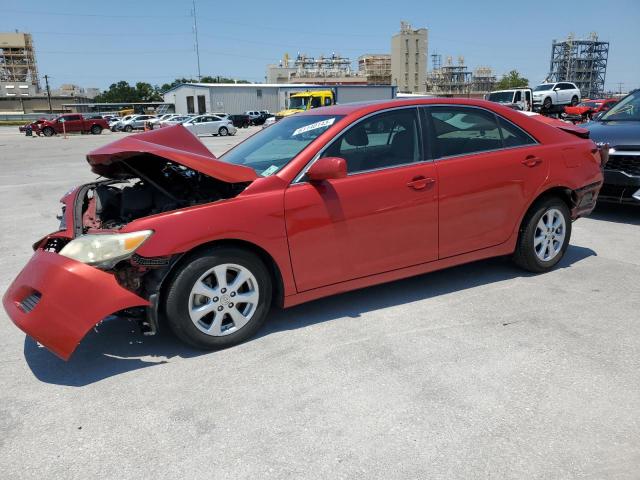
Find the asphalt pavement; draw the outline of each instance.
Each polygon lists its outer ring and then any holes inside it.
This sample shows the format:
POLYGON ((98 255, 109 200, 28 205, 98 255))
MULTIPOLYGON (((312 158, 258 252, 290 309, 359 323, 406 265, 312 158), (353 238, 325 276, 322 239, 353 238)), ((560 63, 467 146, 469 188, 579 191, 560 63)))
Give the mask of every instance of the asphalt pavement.
MULTIPOLYGON (((85 338, 69 362, 61 361, 27 337, 0 311, 0 479, 234 479, 238 478, 355 479, 640 479, 640 208, 601 206, 588 218, 576 221, 567 255, 553 272, 533 276, 514 267, 507 259, 493 259, 320 300, 282 311, 275 310, 257 337, 240 346, 217 352, 200 352, 184 346, 167 331, 155 337, 142 337, 134 323, 119 319, 106 322, 85 338)), ((71 187, 94 179, 83 157, 90 150, 127 134, 78 135, 68 138, 28 138, 17 133, 17 126, 0 128, 0 196, 1 248, 0 289, 2 293, 31 255, 31 243, 56 228, 60 197, 71 187)), ((202 139, 216 155, 257 130, 252 128, 232 137, 202 139)))

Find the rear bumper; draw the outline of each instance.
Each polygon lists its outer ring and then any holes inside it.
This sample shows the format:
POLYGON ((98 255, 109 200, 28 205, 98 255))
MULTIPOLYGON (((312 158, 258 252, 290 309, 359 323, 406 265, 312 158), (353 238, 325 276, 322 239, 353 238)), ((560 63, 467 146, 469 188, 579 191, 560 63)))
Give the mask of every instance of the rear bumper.
POLYGON ((574 205, 571 211, 571 216, 573 220, 591 213, 595 207, 603 183, 600 181, 580 188, 573 192, 573 197, 574 205))
POLYGON ((54 253, 38 250, 13 282, 3 297, 3 305, 12 321, 22 330, 61 358, 68 359, 87 332, 106 317, 121 310, 137 306, 148 306, 149 302, 120 286, 113 275, 98 269, 54 253))

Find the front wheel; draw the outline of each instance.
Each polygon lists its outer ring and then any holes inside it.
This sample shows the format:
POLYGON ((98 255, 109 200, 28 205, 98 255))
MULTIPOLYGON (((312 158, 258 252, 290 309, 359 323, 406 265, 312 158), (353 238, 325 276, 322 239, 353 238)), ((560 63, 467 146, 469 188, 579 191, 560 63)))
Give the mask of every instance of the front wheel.
POLYGON ((571 219, 569 210, 565 202, 557 197, 550 197, 533 205, 523 220, 514 256, 515 263, 521 267, 532 272, 539 273, 551 270, 562 258, 569 244, 571 233, 571 219))
POLYGON ((571 100, 571 106, 576 106, 579 102, 579 101, 578 97, 574 95, 571 100))
POLYGON ((50 127, 44 127, 46 128, 42 129, 42 133, 43 133, 45 137, 50 137, 54 135, 55 133, 54 129, 50 127))
POLYGON ((543 103, 543 105, 544 109, 549 110, 551 109, 552 105, 552 101, 550 97, 546 97, 543 103))
POLYGON ((218 131, 218 135, 221 136, 227 136, 229 132, 227 128, 225 127, 220 127, 218 131))
POLYGON ((226 247, 210 249, 194 257, 179 270, 171 281, 166 293, 165 310, 168 322, 174 333, 183 341, 195 347, 205 349, 217 349, 229 347, 239 343, 253 336, 264 322, 271 304, 272 288, 270 276, 263 262, 254 253, 237 248, 226 247))

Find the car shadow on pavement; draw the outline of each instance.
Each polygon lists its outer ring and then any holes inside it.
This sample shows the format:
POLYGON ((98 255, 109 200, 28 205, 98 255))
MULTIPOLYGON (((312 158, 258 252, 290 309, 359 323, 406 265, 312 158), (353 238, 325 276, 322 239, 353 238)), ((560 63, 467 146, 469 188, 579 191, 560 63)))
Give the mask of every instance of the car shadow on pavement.
MULTIPOLYGON (((27 336, 25 340, 24 355, 27 363, 36 378, 46 383, 82 387, 120 374, 170 362, 171 357, 189 358, 204 355, 215 355, 215 352, 195 350, 183 344, 164 327, 156 336, 146 337, 140 334, 135 321, 115 318, 104 322, 86 336, 68 362, 64 362, 27 336)), ((302 328, 318 323, 347 317, 356 318, 367 312, 430 298, 483 285, 532 275, 516 267, 507 258, 494 258, 372 287, 345 293, 311 302, 285 310, 273 309, 265 327, 251 341, 277 332, 302 328)), ((571 245, 557 268, 565 268, 597 253, 588 248, 571 245)))
POLYGON ((598 203, 595 210, 588 217, 597 220, 634 225, 640 225, 640 206, 622 204, 598 203))

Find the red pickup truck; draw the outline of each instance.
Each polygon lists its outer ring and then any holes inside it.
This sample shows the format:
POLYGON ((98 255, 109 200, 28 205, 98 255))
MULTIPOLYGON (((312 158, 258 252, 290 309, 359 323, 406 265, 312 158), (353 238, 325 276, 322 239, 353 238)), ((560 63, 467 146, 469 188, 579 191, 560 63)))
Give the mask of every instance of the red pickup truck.
POLYGON ((39 129, 45 136, 49 137, 59 133, 63 133, 63 128, 66 133, 79 132, 83 133, 100 134, 103 129, 108 129, 108 122, 101 118, 96 118, 86 119, 80 114, 64 114, 52 120, 39 121, 38 125, 32 125, 34 129, 39 129))

